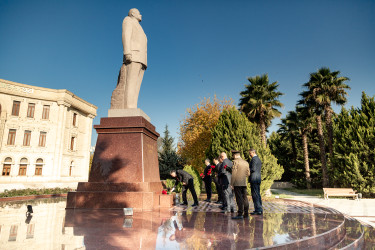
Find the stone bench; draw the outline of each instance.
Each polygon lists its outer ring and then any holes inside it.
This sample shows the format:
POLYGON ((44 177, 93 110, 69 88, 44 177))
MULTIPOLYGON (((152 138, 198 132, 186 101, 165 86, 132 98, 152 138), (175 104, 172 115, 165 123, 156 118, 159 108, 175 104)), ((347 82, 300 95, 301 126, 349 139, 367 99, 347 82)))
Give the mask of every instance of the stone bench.
POLYGON ((323 188, 324 193, 324 197, 325 199, 329 199, 329 196, 347 197, 354 197, 352 198, 358 200, 358 194, 354 193, 357 191, 355 191, 351 188, 323 188))

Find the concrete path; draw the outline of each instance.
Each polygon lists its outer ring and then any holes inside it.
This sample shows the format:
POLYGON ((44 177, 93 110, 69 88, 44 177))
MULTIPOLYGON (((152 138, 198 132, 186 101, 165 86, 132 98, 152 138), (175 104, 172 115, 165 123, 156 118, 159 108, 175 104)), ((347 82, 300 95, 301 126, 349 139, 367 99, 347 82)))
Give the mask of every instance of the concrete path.
POLYGON ((362 199, 358 201, 351 199, 336 199, 338 198, 326 200, 318 197, 301 194, 296 193, 281 189, 271 189, 271 191, 275 191, 279 194, 283 194, 288 195, 293 197, 289 199, 293 199, 333 208, 339 211, 344 214, 348 215, 357 219, 374 227, 375 227, 375 199, 362 199))

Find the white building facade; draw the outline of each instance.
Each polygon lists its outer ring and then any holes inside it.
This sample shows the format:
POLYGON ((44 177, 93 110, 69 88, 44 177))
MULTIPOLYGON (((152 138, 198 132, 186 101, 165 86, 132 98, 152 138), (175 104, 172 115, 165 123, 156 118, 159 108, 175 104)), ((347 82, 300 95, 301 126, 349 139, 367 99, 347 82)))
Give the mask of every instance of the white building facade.
POLYGON ((85 101, 66 90, 57 90, 22 84, 0 79, 0 161, 1 165, 0 182, 0 192, 6 189, 38 188, 47 187, 75 187, 78 181, 87 181, 89 169, 92 126, 93 119, 96 115, 97 107, 85 101))

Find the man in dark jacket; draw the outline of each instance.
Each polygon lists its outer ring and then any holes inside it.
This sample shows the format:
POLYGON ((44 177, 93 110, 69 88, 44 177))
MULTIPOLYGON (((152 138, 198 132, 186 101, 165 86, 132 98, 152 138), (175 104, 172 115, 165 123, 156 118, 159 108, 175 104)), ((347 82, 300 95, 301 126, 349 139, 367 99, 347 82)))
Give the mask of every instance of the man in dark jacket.
POLYGON ((223 201, 222 189, 220 184, 218 174, 218 170, 220 167, 219 157, 215 158, 213 159, 214 166, 212 171, 213 173, 212 177, 213 181, 215 184, 218 196, 218 199, 216 203, 222 203, 223 201))
POLYGON ((234 202, 234 198, 232 188, 230 187, 231 177, 231 172, 233 164, 227 157, 227 154, 223 151, 220 155, 220 161, 222 166, 221 167, 219 171, 219 179, 220 177, 223 193, 224 205, 223 203, 222 209, 224 213, 230 212, 234 212, 235 207, 234 202))
POLYGON ((211 193, 212 195, 211 185, 212 181, 211 172, 212 171, 210 161, 209 159, 206 159, 205 162, 206 167, 205 167, 203 175, 203 180, 205 184, 205 188, 207 196, 206 202, 211 202, 211 193))
POLYGON ((182 193, 183 203, 180 204, 183 205, 188 205, 186 194, 188 189, 189 189, 193 197, 194 201, 193 207, 198 206, 198 201, 194 186, 194 180, 192 176, 190 174, 183 170, 172 170, 170 173, 171 176, 176 179, 175 187, 177 186, 180 181, 182 184, 182 193))
POLYGON ((249 151, 250 155, 252 158, 250 164, 250 173, 249 182, 251 186, 251 192, 252 198, 254 205, 255 211, 250 214, 254 215, 259 215, 263 214, 262 202, 261 197, 260 191, 261 177, 261 168, 262 164, 261 161, 257 155, 255 149, 250 149, 249 151))

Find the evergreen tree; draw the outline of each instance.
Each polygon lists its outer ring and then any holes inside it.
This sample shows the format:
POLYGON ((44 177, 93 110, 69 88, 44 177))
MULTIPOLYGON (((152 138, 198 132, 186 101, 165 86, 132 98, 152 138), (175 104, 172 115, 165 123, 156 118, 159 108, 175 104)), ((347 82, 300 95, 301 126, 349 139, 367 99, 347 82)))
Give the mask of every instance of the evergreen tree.
POLYGON ((232 156, 231 150, 235 149, 240 151, 242 158, 250 162, 249 149, 253 148, 257 150, 257 154, 260 158, 262 162, 262 177, 261 192, 263 193, 270 188, 274 180, 277 180, 281 178, 284 169, 277 163, 277 159, 272 155, 270 149, 262 143, 259 131, 256 125, 252 123, 246 118, 245 114, 241 113, 233 107, 223 111, 219 118, 217 125, 212 131, 212 137, 211 144, 207 152, 208 158, 213 158, 218 156, 222 152, 226 152, 230 159, 232 156))
POLYGON ((362 93, 361 107, 356 109, 352 107, 349 111, 343 108, 341 112, 334 120, 334 135, 335 139, 334 148, 335 156, 334 160, 336 168, 332 170, 331 175, 332 181, 336 186, 343 187, 350 187, 367 196, 375 197, 375 101, 374 97, 370 98, 364 93, 362 93))
POLYGON ((164 136, 162 139, 161 152, 159 152, 159 168, 160 178, 162 179, 166 179, 170 177, 169 172, 172 170, 182 169, 183 168, 185 163, 184 162, 182 158, 177 154, 175 149, 173 145, 174 144, 174 140, 170 135, 167 124, 164 132, 164 136))
POLYGON ((160 152, 166 152, 175 151, 173 146, 174 140, 170 135, 170 133, 168 129, 168 125, 165 126, 164 137, 162 137, 162 146, 161 144, 162 151, 160 152))

